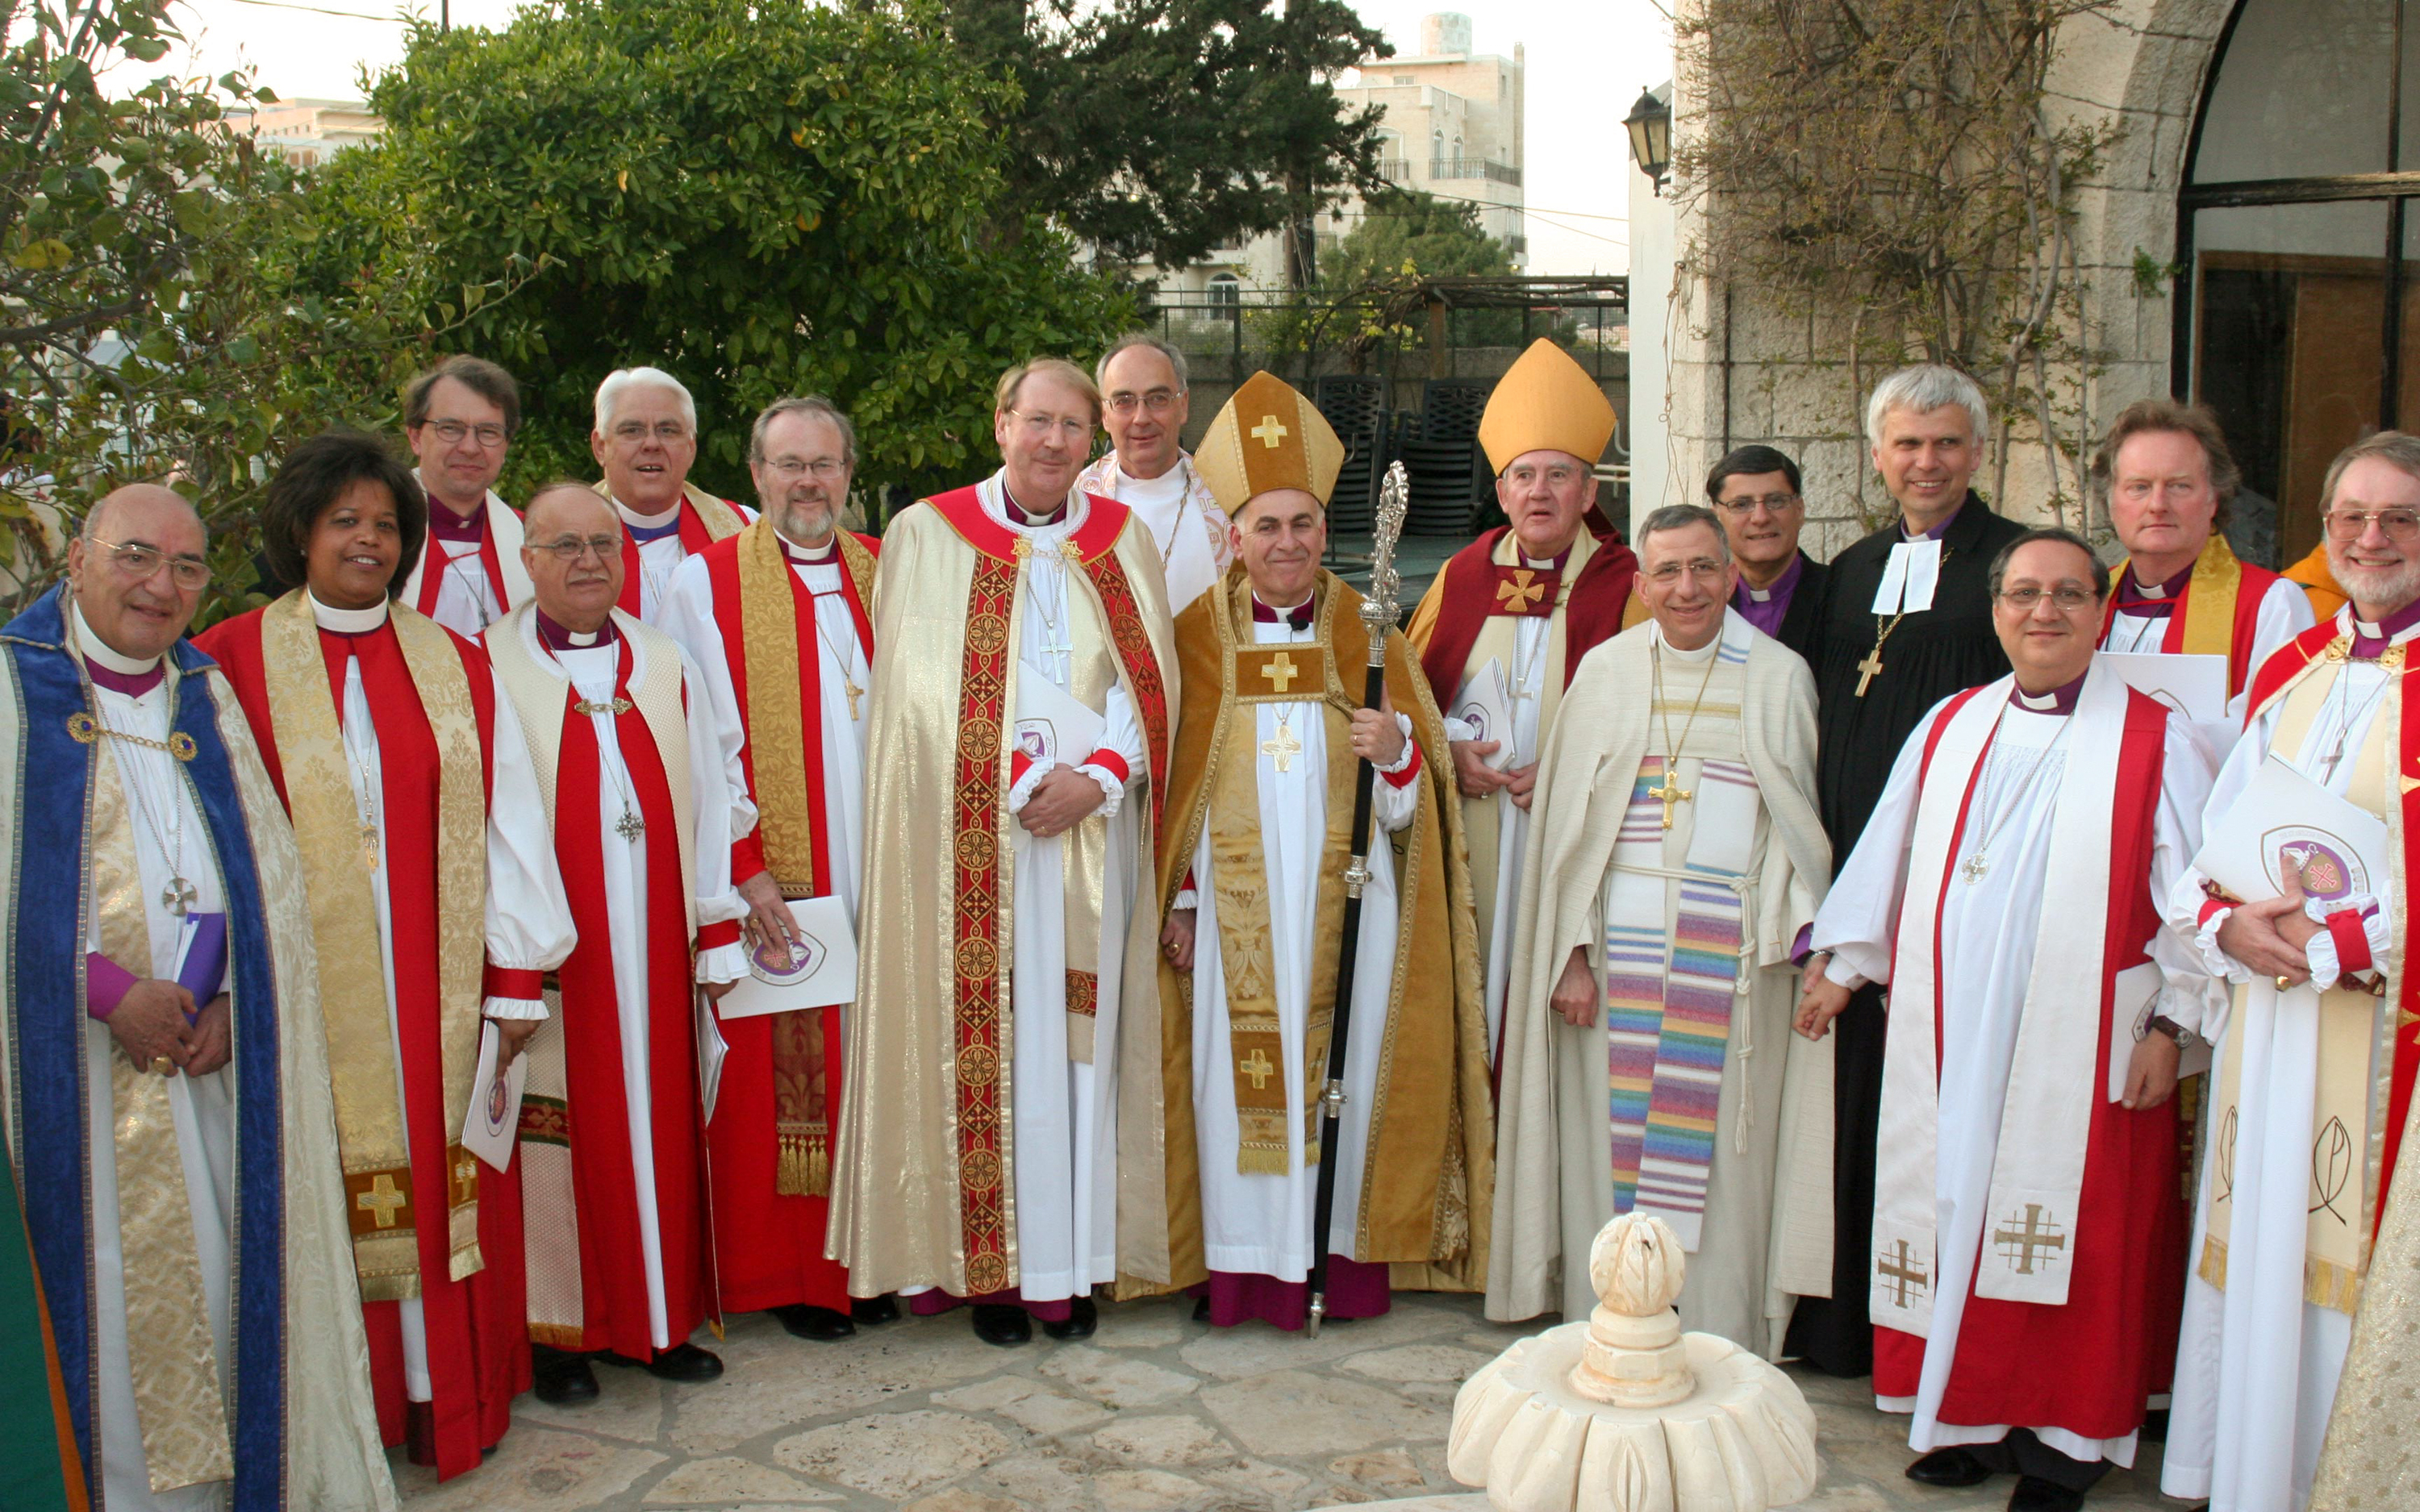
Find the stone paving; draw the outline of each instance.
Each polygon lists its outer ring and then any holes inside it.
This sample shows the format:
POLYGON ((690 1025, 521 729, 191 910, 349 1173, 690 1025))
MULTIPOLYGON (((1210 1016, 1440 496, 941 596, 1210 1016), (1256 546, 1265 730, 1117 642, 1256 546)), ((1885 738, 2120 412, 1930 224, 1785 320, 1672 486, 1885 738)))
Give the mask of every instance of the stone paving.
MULTIPOLYGON (((394 1456, 398 1484, 411 1512, 844 1512, 893 1507, 911 1512, 1268 1512, 1386 1501, 1441 1512, 1480 1512, 1487 1504, 1447 1475, 1443 1456, 1454 1392, 1466 1377, 1528 1330, 1486 1323, 1476 1298, 1400 1294, 1388 1317, 1329 1325, 1316 1342, 1255 1324, 1221 1333, 1190 1321, 1190 1304, 1162 1300, 1105 1306, 1094 1339, 1000 1349, 975 1339, 963 1314, 900 1320, 830 1345, 795 1340, 765 1315, 741 1315, 719 1346, 728 1371, 716 1384, 680 1388, 633 1370, 599 1368, 600 1400, 561 1410, 521 1397, 513 1429, 483 1468, 444 1485, 394 1456)), ((1806 1507, 1829 1512, 1954 1512, 2004 1506, 2011 1482, 2003 1478, 1964 1493, 1928 1490, 1905 1480, 1904 1422, 1874 1412, 1862 1383, 1795 1374, 1818 1413, 1825 1476, 1806 1507)), ((2132 1472, 2110 1474, 2088 1504, 2104 1512, 2183 1507, 2157 1496, 2155 1445, 2132 1472)))

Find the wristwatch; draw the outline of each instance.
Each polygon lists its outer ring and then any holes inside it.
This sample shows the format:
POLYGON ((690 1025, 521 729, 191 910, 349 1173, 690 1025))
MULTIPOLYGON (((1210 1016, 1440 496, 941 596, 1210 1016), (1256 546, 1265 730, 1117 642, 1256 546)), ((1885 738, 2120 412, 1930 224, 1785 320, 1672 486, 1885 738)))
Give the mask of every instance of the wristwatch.
POLYGON ((2154 1014, 2147 1025, 2149 1030, 2165 1034, 2173 1040, 2180 1050, 2190 1050, 2200 1042, 2200 1038, 2191 1029, 2163 1015, 2154 1014))

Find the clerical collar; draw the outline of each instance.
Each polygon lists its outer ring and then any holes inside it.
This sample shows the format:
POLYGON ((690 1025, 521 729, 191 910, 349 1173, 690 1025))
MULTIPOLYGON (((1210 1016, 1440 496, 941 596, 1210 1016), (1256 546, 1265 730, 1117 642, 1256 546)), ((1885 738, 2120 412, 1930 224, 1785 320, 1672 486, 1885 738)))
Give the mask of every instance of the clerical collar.
POLYGON ((2350 654, 2355 658, 2371 659, 2381 656, 2388 645, 2404 639, 2420 624, 2420 598, 2374 623, 2358 620, 2349 603, 2345 611, 2351 622, 2354 634, 2350 654))
POLYGON ((1652 621, 1654 641, 1666 654, 1679 661, 1692 664, 1704 662, 1716 655, 1720 648, 1724 625, 1718 621, 1715 635, 1700 647, 1684 649, 1672 644, 1666 637, 1660 624, 1652 621))
POLYGON ((389 600, 383 597, 367 609, 347 609, 331 607, 318 600, 306 587, 306 595, 318 627, 323 630, 347 635, 359 635, 377 630, 386 623, 389 615, 389 600))
POLYGON ((1920 532, 1908 531, 1906 517, 1903 511, 1900 523, 1902 538, 1909 541, 1927 539, 1943 539, 1951 525, 1955 522, 1966 501, 1962 497, 1960 502, 1940 523, 1920 532))
POLYGON ((1298 630, 1309 628, 1313 617, 1316 597, 1307 598, 1299 605, 1282 609, 1270 606, 1262 601, 1255 591, 1252 595, 1252 618, 1257 623, 1286 623, 1292 629, 1298 630))
POLYGON ((1806 559, 1794 550, 1788 563, 1768 587, 1761 590, 1750 586, 1743 576, 1740 581, 1740 594, 1752 603, 1765 605, 1777 597, 1787 602, 1802 574, 1806 559))
POLYGON ((786 561, 798 565, 824 565, 831 563, 835 559, 837 551, 837 531, 818 548, 808 548, 798 545, 776 533, 786 561))
POLYGON ((1569 546, 1550 559, 1542 559, 1530 555, 1515 541, 1515 548, 1520 551, 1521 564, 1535 570, 1552 570, 1559 573, 1566 565, 1573 553, 1574 546, 1569 546))
POLYGON ((1003 478, 1001 491, 1005 512, 1011 523, 1032 529, 1046 528, 1061 524, 1066 518, 1067 509, 1063 499, 1049 512, 1038 514, 1020 503, 1009 490, 1003 478))
POLYGON ((2010 702, 2017 708, 2032 713, 2055 717, 2064 717, 2071 714, 2075 708, 2081 689, 2089 674, 2088 667, 2086 672, 2060 687, 2041 695, 2027 694, 2020 687, 2012 685, 2010 702))
POLYGON ((680 506, 677 501, 667 512, 651 516, 639 514, 617 501, 615 507, 632 539, 643 545, 664 537, 677 531, 680 521, 680 506))
POLYGON ((146 659, 128 657, 111 648, 94 632, 81 611, 81 605, 70 601, 73 622, 88 674, 95 685, 130 697, 140 697, 164 681, 163 658, 157 656, 146 659))
POLYGON ((551 652, 558 653, 593 649, 613 645, 620 637, 611 614, 597 632, 579 632, 568 629, 540 609, 533 608, 533 614, 540 641, 551 652))
POLYGON ((2118 592, 2118 605, 2121 610, 2133 604, 2171 604, 2187 589, 2194 568, 2191 563, 2164 582, 2146 585, 2139 580, 2132 563, 2121 578, 2118 592))
POLYGON ((427 532, 432 538, 453 542, 476 542, 483 538, 485 529, 487 505, 485 495, 467 516, 458 515, 430 490, 427 494, 427 532))

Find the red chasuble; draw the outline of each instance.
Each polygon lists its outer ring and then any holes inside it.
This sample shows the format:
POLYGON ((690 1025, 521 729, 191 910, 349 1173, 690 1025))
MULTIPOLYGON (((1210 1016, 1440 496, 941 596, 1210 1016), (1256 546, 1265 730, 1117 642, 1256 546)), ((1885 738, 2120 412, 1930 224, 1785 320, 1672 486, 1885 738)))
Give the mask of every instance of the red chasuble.
MULTIPOLYGON (((1512 584, 1507 594, 1498 594, 1498 568, 1492 556, 1510 526, 1494 528, 1450 558, 1443 569, 1436 625, 1421 658, 1422 668, 1440 704, 1449 702, 1461 687, 1469 656, 1489 616, 1504 612, 1527 614, 1552 610, 1552 595, 1524 592, 1537 584, 1512 584)), ((1565 609, 1564 682, 1567 687, 1587 651, 1620 632, 1637 566, 1637 557, 1609 527, 1596 533, 1597 547, 1573 585, 1565 609)), ((1604 518, 1592 512, 1586 523, 1592 531, 1604 518)))
MULTIPOLYGON (((358 657, 365 692, 377 717, 398 1054, 403 1074, 414 1205, 424 1213, 447 1211, 445 1150, 460 1132, 446 1127, 439 1028, 437 830, 440 769, 438 748, 391 623, 359 635, 318 632, 333 696, 341 723, 347 662, 358 657)), ((422 1298, 440 1478, 473 1469, 508 1427, 511 1398, 533 1383, 525 1323, 522 1212, 518 1172, 499 1173, 481 1160, 477 1168, 480 1252, 486 1267, 460 1282, 449 1280, 445 1225, 420 1226, 422 1298)), ((213 626, 194 642, 225 669, 282 799, 287 797, 262 658, 260 609, 213 626)), ((406 1442, 406 1396, 399 1303, 365 1304, 375 1398, 382 1439, 391 1447, 406 1442)), ((449 630, 471 690, 482 748, 483 782, 490 777, 494 723, 493 682, 483 651, 449 630)))
MULTIPOLYGON (((558 970, 566 1084, 566 1123, 577 1206, 583 1327, 577 1350, 606 1350, 640 1361, 655 1356, 632 1159, 623 1039, 601 847, 626 843, 619 835, 606 836, 600 819, 601 755, 592 717, 572 711, 579 692, 566 688, 555 800, 554 843, 580 943, 558 970)), ((620 640, 615 736, 647 833, 645 857, 648 1042, 654 1179, 669 1346, 677 1346, 715 1310, 708 1234, 706 1160, 692 997, 692 952, 676 816, 667 773, 645 716, 629 699, 630 642, 620 640)), ((736 938, 736 924, 716 927, 736 938)))
MULTIPOLYGON (((723 1306, 734 1311, 757 1311, 794 1304, 847 1311, 846 1268, 825 1257, 829 1196, 786 1196, 776 1191, 779 1147, 773 1037, 775 1014, 721 1022, 730 1052, 724 1063, 709 1135, 716 1220, 715 1246, 723 1306)), ((800 739, 816 895, 833 891, 826 829, 819 639, 812 596, 794 570, 786 570, 796 623, 800 709, 811 722, 800 739)), ((748 736, 741 759, 752 803, 758 792, 757 747, 750 727, 749 673, 741 617, 738 553, 742 538, 735 534, 704 549, 718 629, 725 647, 733 691, 748 736)), ((820 1010, 826 1082, 826 1149, 837 1149, 845 1059, 843 1011, 837 1005, 820 1010)), ((874 645, 869 611, 844 560, 835 552, 842 589, 870 667, 874 645)), ((760 834, 753 830, 733 844, 732 875, 735 885, 766 871, 760 834)), ((878 540, 857 536, 868 551, 878 555, 878 540)))
MULTIPOLYGON (((2167 1390, 2173 1374, 2190 1224, 2180 1186, 2176 1098, 2153 1109, 2131 1111, 2096 1094, 2086 1149, 2068 1303, 2056 1306, 1976 1295, 1971 1273, 1948 1382, 1936 1416, 1947 1425, 2057 1427, 2087 1438, 2119 1438, 2139 1428, 2149 1395, 2167 1390)), ((2131 1055, 2131 1045, 2112 1044, 2109 1011, 2118 973, 2149 960, 2146 947, 2164 925, 2148 885, 2164 767, 2165 707, 2131 690, 2120 751, 2110 859, 2113 886, 2109 888, 2100 1043, 2091 1085, 2104 1088, 2112 1055, 2131 1055)), ((1872 1384, 1878 1397, 1916 1396, 1927 1340, 1877 1325, 1872 1384)), ((1978 689, 1953 697, 1933 717, 1926 735, 1926 766, 1947 722, 1978 689)), ((1962 800, 1961 834, 1976 796, 1972 783, 1962 800)), ((1934 1043, 1943 1042, 1937 1009, 1934 1043)))

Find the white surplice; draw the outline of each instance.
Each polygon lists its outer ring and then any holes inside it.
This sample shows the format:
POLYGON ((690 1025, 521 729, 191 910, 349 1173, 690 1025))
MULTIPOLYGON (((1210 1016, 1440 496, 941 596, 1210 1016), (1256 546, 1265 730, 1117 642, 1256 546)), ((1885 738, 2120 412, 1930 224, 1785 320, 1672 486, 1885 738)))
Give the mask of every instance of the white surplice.
MULTIPOLYGON (((92 1217, 92 1311, 97 1348, 94 1359, 101 1418, 113 1428, 101 1434, 102 1490, 113 1512, 202 1512, 225 1505, 231 1482, 211 1482, 158 1492, 151 1490, 131 1373, 119 1222, 111 1061, 113 1037, 105 1023, 85 1017, 87 1146, 92 1217)), ((182 876, 195 887, 193 914, 226 912, 215 846, 180 766, 166 751, 115 739, 105 745, 120 783, 140 874, 150 948, 146 978, 174 980, 178 963, 181 921, 159 902, 172 876, 182 876)), ((205 1076, 172 1075, 166 1079, 199 1268, 223 1389, 236 1378, 230 1351, 235 1182, 232 1073, 224 1069, 205 1076)), ((166 680, 136 699, 95 685, 101 717, 115 730, 164 743, 170 733, 170 688, 166 680)), ((120 656, 94 636, 71 600, 70 613, 84 656, 101 667, 132 675, 159 665, 120 656)), ((100 950, 97 921, 88 922, 86 950, 100 950)))
MULTIPOLYGON (((638 544, 639 619, 652 626, 659 625, 671 600, 675 577, 690 553, 676 528, 638 544)), ((685 497, 669 510, 649 517, 608 497, 623 524, 628 529, 646 530, 676 525, 688 501, 685 497)), ((744 521, 752 522, 757 513, 742 505, 731 504, 744 521)))
MULTIPOLYGON (((1070 1059, 1066 1030, 1063 839, 1034 837, 1012 820, 1014 951, 1012 970, 1014 1172, 1018 1290, 1027 1303, 1076 1297, 1116 1277, 1117 1019, 1127 925, 1138 887, 1150 881, 1133 874, 1149 810, 1127 808, 1128 784, 1105 766, 1078 764, 1076 771, 1099 782, 1108 797, 1097 812, 1107 819, 1100 909, 1094 1057, 1089 1064, 1070 1059)), ((1053 525, 1027 525, 1020 512, 1004 505, 997 474, 981 490, 985 514, 1029 542, 1016 637, 1022 677, 1040 671, 1063 689, 1071 687, 1069 616, 1074 609, 1062 548, 1089 516, 1083 494, 1071 492, 1065 515, 1053 525)), ((1133 783, 1148 782, 1147 754, 1137 713, 1122 683, 1107 692, 1100 748, 1119 755, 1133 783)), ((1010 791, 1007 806, 1015 816, 1054 764, 1038 761, 1010 791)))
MULTIPOLYGON (((1317 897, 1327 828, 1328 760, 1323 702, 1312 693, 1297 703, 1253 702, 1255 751, 1275 739, 1281 721, 1301 744, 1284 773, 1265 752, 1254 764, 1292 1154, 1286 1175, 1239 1173, 1240 1125, 1234 1100, 1231 1032, 1210 835, 1206 825, 1191 863, 1197 887, 1177 906, 1197 905, 1193 979, 1193 1077, 1206 1263, 1211 1270, 1303 1281, 1311 1262, 1314 1188, 1319 1167, 1305 1164, 1304 1060, 1311 989, 1315 976, 1335 967, 1315 938, 1317 897)), ((1390 848, 1381 845, 1366 859, 1371 875, 1363 895, 1344 1082, 1347 1096, 1340 1141, 1329 1252, 1357 1260, 1357 1196, 1363 1188, 1370 1123, 1388 1026, 1400 911, 1390 848)), ((1373 782, 1373 813, 1385 833, 1400 832, 1418 813, 1419 785, 1373 782)), ((1254 621, 1256 644, 1315 642, 1315 626, 1254 621)), ((1398 772, 1414 760, 1408 719, 1396 716, 1406 739, 1398 772)))
POLYGON ((1225 575, 1233 559, 1229 518, 1201 479, 1189 455, 1180 452, 1175 464, 1156 478, 1140 479, 1126 473, 1114 451, 1093 462, 1078 478, 1077 488, 1125 502, 1149 531, 1161 555, 1171 615, 1177 615, 1225 575))
MULTIPOLYGON (((617 685, 619 643, 612 641, 557 653, 541 644, 535 615, 524 615, 515 626, 530 656, 560 666, 582 700, 608 706, 608 712, 588 715, 597 743, 599 853, 615 986, 628 1139, 653 1347, 661 1351, 682 1341, 669 1335, 655 1173, 651 1028, 655 1009, 649 995, 647 850, 650 843, 678 844, 675 836, 652 827, 628 840, 614 828, 626 813, 639 811, 636 790, 619 745, 619 726, 610 708, 617 685)), ((735 823, 754 823, 735 750, 727 759, 706 710, 706 688, 700 670, 684 656, 690 774, 694 815, 694 894, 700 925, 738 919, 747 910, 730 880, 730 844, 735 823)), ((698 982, 733 982, 748 973, 744 950, 736 943, 698 952, 693 978, 698 982)), ((633 636, 630 684, 634 688, 645 680, 650 648, 633 636)), ((500 682, 496 696, 500 715, 511 705, 500 682)), ((664 1088, 665 1097, 692 1096, 691 1088, 664 1088)), ((556 815, 556 823, 578 822, 576 816, 556 815)), ((692 1018, 681 1004, 684 1031, 692 1018)))
MULTIPOLYGON (((2232 1198, 2235 1210, 2223 1293, 2197 1273, 2206 1236, 2212 1162, 2204 1160, 2191 1249, 2196 1268, 2188 1277, 2162 1490, 2174 1497, 2210 1498, 2213 1512, 2283 1512, 2306 1506, 2351 1333, 2350 1316, 2304 1300, 2304 1252, 2319 1061, 2316 997, 2307 983, 2285 993, 2226 957, 2199 919, 2204 876, 2189 869, 2166 899, 2171 924, 2191 934, 2209 967, 2248 986, 2242 1004, 2222 1032, 2243 1039, 2232 1198)), ((2343 795, 2375 723, 2396 708, 2392 675, 2373 660, 2348 660, 2298 749, 2273 751, 2330 793, 2343 795)), ((2282 700, 2256 719, 2227 755, 2207 802, 2206 820, 2214 825, 2233 807, 2272 750, 2282 700)), ((2388 960, 2381 932, 2397 917, 2392 872, 2373 880, 2379 918, 2370 933, 2377 960, 2388 960)), ((2333 980, 2342 973, 2332 938, 2324 930, 2307 947, 2313 980, 2333 980)), ((2392 638, 2409 649, 2420 637, 2416 626, 2392 638)), ((2339 625, 2351 630, 2350 607, 2339 611, 2339 625)), ((2402 771, 2390 743, 2388 771, 2402 771)))
MULTIPOLYGON (((2316 623, 2307 595, 2299 583, 2281 578, 2270 584, 2260 602, 2257 615, 2248 666, 2244 670, 2244 687, 2229 698, 2226 709, 2229 724, 2240 727, 2248 697, 2251 675, 2274 651, 2316 623)), ((2170 623, 2168 618, 2128 614, 2121 606, 2113 616, 2102 650, 2118 653, 2160 653, 2170 623)))
MULTIPOLYGON (((490 746, 484 938, 487 963, 504 970, 550 971, 570 954, 576 936, 532 759, 509 703, 498 700, 490 746)), ((390 856, 376 715, 356 656, 348 656, 337 711, 356 810, 376 826, 378 861, 371 876, 400 1108, 410 1108, 399 1034, 388 863, 390 856)), ((407 1396, 411 1401, 432 1400, 422 1299, 416 1296, 398 1303, 407 1396)), ((345 634, 365 634, 384 625, 390 608, 385 600, 360 611, 332 608, 308 596, 318 629, 345 634)), ((544 1019, 548 1014, 542 1000, 488 996, 482 1006, 487 1018, 544 1019)), ((444 1161, 446 1151, 413 1149, 411 1162, 444 1161)))
MULTIPOLYGON (((1939 914, 1941 1000, 1936 1165, 1936 1275, 1972 1278, 1980 1254, 2000 1132, 2045 902, 2053 893, 2051 849, 2072 717, 2031 711, 2022 694, 2011 701, 1984 756, 1967 820, 1959 829, 1939 914), (1980 849, 1989 865, 1972 881, 1961 868, 1980 849)), ((1891 980, 1900 909, 1916 828, 1925 742, 1947 703, 1919 722, 1898 755, 1883 795, 1816 917, 1812 947, 1835 952, 1824 975, 1848 987, 1891 980)), ((2076 1459, 2132 1465, 2138 1435, 2092 1440, 2050 1424, 1952 1424, 1938 1417, 1972 1281, 1937 1291, 1916 1396, 1876 1398, 1883 1411, 1914 1413, 1909 1443, 1920 1452, 1955 1444, 1998 1443, 2013 1427, 2030 1427, 2043 1443, 2076 1459)), ((2211 777, 2187 723, 2172 718, 2165 727, 2164 780, 2153 822, 2153 848, 2149 883, 2114 878, 2111 885, 2146 886, 2163 903, 2198 848, 2199 818, 2211 777)), ((2197 1031, 2214 1008, 2214 986, 2185 941, 2164 928, 2151 940, 2150 954, 2164 980, 2162 1012, 2197 1031)), ((2078 921, 2078 928, 2106 928, 2099 918, 2078 921)))
MULTIPOLYGON (((434 569, 442 574, 438 596, 428 617, 466 638, 475 640, 495 621, 528 597, 532 590, 520 552, 523 538, 520 516, 490 489, 485 499, 482 539, 467 541, 441 540, 432 531, 425 536, 422 557, 404 570, 400 601, 417 608, 426 573, 434 569), (501 604, 481 555, 483 542, 492 540, 508 601, 501 604)), ((447 507, 429 494, 428 508, 432 517, 447 507)))
MULTIPOLYGON (((871 684, 870 659, 842 582, 845 568, 836 554, 829 561, 789 563, 814 601, 820 702, 815 724, 821 744, 824 794, 819 822, 832 875, 817 883, 841 899, 854 929, 862 873, 864 825, 864 774, 871 684), (851 685, 861 689, 854 717, 846 690, 851 685)), ((734 786, 743 804, 747 794, 737 754, 747 740, 729 664, 740 649, 724 641, 717 615, 711 577, 703 559, 690 559, 675 573, 660 628, 673 637, 702 673, 718 737, 729 760, 734 786)), ((745 838, 756 822, 752 803, 743 820, 735 815, 733 836, 745 838)))

